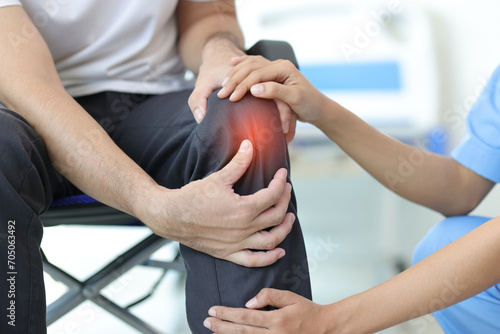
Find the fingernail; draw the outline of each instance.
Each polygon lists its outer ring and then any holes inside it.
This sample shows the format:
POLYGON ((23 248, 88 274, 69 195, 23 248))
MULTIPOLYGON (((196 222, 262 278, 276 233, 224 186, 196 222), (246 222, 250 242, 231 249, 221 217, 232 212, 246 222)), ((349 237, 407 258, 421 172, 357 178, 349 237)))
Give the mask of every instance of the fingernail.
POLYGON ((225 77, 221 84, 221 86, 225 86, 230 79, 228 76, 226 77, 225 77))
POLYGON ((210 310, 209 308, 208 314, 213 317, 216 317, 216 313, 215 309, 211 308, 210 310))
POLYGON ((253 85, 250 90, 253 95, 259 95, 263 94, 264 88, 262 84, 255 84, 257 85, 253 85))
POLYGON ((248 140, 244 140, 241 144, 238 152, 245 152, 249 149, 250 145, 250 142, 248 140))
POLYGON ((289 128, 290 124, 291 123, 287 122, 283 125, 283 130, 284 134, 287 134, 289 132, 289 128))
POLYGON ((221 98, 226 91, 227 90, 226 87, 223 87, 217 94, 217 96, 221 98))
POLYGON ((257 301, 256 298, 253 298, 245 304, 245 307, 250 308, 252 308, 256 306, 257 305, 257 301))
POLYGON ((211 328, 211 323, 209 322, 211 321, 205 320, 203 324, 204 326, 205 327, 209 329, 211 328))
POLYGON ((279 255, 278 258, 279 259, 283 258, 285 256, 286 252, 283 250, 282 250, 279 255))
POLYGON ((198 124, 199 123, 200 123, 203 118, 203 113, 200 108, 198 108, 194 110, 194 116, 198 124))

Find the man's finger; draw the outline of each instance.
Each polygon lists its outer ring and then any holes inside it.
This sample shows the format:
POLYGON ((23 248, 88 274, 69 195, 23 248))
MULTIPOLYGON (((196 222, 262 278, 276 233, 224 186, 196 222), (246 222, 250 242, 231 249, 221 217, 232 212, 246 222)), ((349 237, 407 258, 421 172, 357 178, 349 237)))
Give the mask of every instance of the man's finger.
POLYGON ((257 230, 263 230, 280 224, 284 221, 291 197, 291 191, 292 187, 291 184, 287 183, 283 192, 281 196, 277 202, 271 206, 260 213, 254 220, 254 224, 257 230))
POLYGON ((295 219, 295 215, 292 213, 287 213, 281 223, 275 226, 268 231, 266 230, 259 231, 250 236, 242 243, 243 247, 247 249, 264 250, 269 250, 273 249, 279 245, 286 237, 290 232, 293 226, 295 219))
POLYGON ((296 131, 296 127, 297 119, 296 114, 293 113, 291 117, 291 119, 288 133, 285 136, 285 137, 287 144, 291 144, 289 143, 294 139, 296 131))
POLYGON ((212 90, 208 88, 203 89, 199 88, 195 88, 191 94, 188 100, 188 104, 198 124, 202 121, 206 113, 207 105, 208 98, 212 92, 212 90))
POLYGON ((275 98, 275 102, 280 115, 280 118, 282 125, 283 132, 285 135, 289 133, 292 119, 292 112, 290 107, 284 102, 280 100, 276 99, 275 98))
POLYGON ((227 165, 219 171, 211 175, 215 177, 221 180, 225 186, 232 186, 241 178, 248 168, 252 160, 253 154, 253 146, 250 140, 244 140, 240 145, 240 147, 237 153, 227 165))
POLYGON ((251 195, 243 196, 244 200, 247 201, 252 202, 252 204, 255 208, 255 217, 274 205, 279 202, 282 196, 290 196, 285 192, 291 193, 291 187, 286 186, 287 182, 287 169, 281 168, 276 172, 274 177, 269 184, 267 188, 262 189, 251 195))
POLYGON ((274 263, 284 256, 285 256, 285 251, 281 248, 273 248, 275 249, 264 251, 252 251, 247 249, 236 252, 230 255, 225 259, 229 261, 245 267, 253 268, 254 267, 265 267, 270 265, 274 263))

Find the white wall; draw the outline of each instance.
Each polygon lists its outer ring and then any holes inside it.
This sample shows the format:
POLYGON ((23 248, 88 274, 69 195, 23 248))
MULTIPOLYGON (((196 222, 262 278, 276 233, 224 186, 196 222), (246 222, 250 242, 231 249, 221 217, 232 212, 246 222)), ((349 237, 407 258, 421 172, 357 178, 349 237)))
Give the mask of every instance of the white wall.
MULTIPOLYGON (((469 105, 469 98, 476 95, 477 90, 500 62, 500 22, 499 18, 500 10, 500 1, 484 0, 470 1, 460 0, 456 1, 448 0, 433 1, 429 0, 422 0, 432 19, 437 43, 436 47, 441 81, 441 114, 449 112, 455 106, 461 106, 461 110, 466 110, 465 106, 469 105)), ((463 133, 463 126, 455 127, 451 126, 455 139, 463 133)), ((445 127, 451 125, 444 122, 445 127)))
MULTIPOLYGON (((290 39, 289 33, 254 29, 259 24, 254 22, 255 12, 265 12, 273 8, 285 19, 290 13, 289 8, 300 6, 304 9, 303 15, 293 30, 293 35, 315 36, 322 33, 325 41, 338 49, 341 41, 349 41, 350 36, 354 36, 356 26, 363 26, 362 21, 343 31, 311 31, 315 26, 313 21, 307 22, 308 15, 312 15, 307 10, 311 3, 321 4, 325 6, 336 5, 341 11, 343 4, 354 5, 367 12, 366 19, 371 19, 369 12, 396 6, 401 12, 410 11, 417 6, 422 7, 430 19, 434 41, 437 69, 439 80, 439 112, 442 116, 442 125, 450 129, 452 147, 456 144, 464 129, 464 122, 459 122, 455 116, 464 114, 470 105, 471 100, 500 61, 500 1, 490 0, 469 1, 465 0, 424 0, 418 1, 406 0, 272 0, 238 0, 237 3, 239 18, 249 45, 258 39, 275 38, 290 39), (342 36, 335 39, 335 35, 342 36), (456 105, 460 109, 453 109, 456 105)), ((332 20, 342 20, 342 15, 332 15, 332 20)), ((301 45, 295 43, 294 47, 300 51, 301 45)), ((314 44, 308 47, 315 48, 314 44)))
MULTIPOLYGON (((438 43, 437 47, 441 81, 441 110, 442 114, 450 113, 453 108, 459 107, 461 111, 466 112, 471 97, 476 96, 476 92, 500 62, 500 22, 499 18, 500 10, 500 1, 488 0, 465 1, 439 0, 441 1, 422 0, 433 19, 438 43)), ((499 215, 498 204, 500 200, 500 190, 497 186, 473 213, 478 215, 495 216, 499 215)), ((443 122, 444 125, 449 127, 453 137, 452 142, 457 143, 464 130, 463 122, 458 127, 443 122)))

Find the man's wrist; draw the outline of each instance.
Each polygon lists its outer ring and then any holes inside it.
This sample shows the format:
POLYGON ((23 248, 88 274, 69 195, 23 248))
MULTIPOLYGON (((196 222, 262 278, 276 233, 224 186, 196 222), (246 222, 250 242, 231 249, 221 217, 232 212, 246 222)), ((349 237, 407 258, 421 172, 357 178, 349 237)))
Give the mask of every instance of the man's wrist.
POLYGON ((226 57, 229 59, 235 56, 241 56, 245 54, 242 39, 229 32, 218 32, 211 35, 206 39, 202 53, 202 59, 203 61, 210 57, 216 56, 217 57, 226 57))
POLYGON ((174 191, 164 187, 163 187, 155 183, 143 188, 142 193, 137 194, 133 209, 133 215, 146 225, 154 232, 164 237, 168 237, 167 232, 168 226, 171 222, 171 216, 172 208, 170 207, 174 201, 169 199, 174 191))

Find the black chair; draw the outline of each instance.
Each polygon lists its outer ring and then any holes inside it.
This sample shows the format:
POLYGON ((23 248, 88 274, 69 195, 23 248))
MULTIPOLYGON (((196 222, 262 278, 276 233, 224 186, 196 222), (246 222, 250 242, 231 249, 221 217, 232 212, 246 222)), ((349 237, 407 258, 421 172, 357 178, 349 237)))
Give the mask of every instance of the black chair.
MULTIPOLYGON (((44 255, 43 263, 45 272, 50 275, 53 279, 67 285, 68 291, 55 301, 47 306, 47 325, 50 325, 85 301, 89 300, 141 332, 149 334, 157 334, 161 332, 130 312, 129 308, 137 303, 124 307, 119 306, 101 293, 103 289, 126 272, 136 266, 149 266, 163 269, 165 274, 168 270, 185 271, 179 252, 171 261, 151 260, 151 255, 164 246, 173 241, 151 234, 120 255, 96 273, 84 281, 79 280, 50 262, 44 255)), ((50 209, 41 216, 42 221, 45 227, 61 225, 134 225, 141 224, 136 218, 100 203, 86 195, 77 195, 56 200, 52 204, 50 209)), ((270 60, 283 59, 288 59, 298 67, 297 61, 290 45, 285 42, 264 40, 257 43, 246 52, 250 55, 261 55, 270 60)), ((147 296, 138 301, 144 300, 147 296)))

